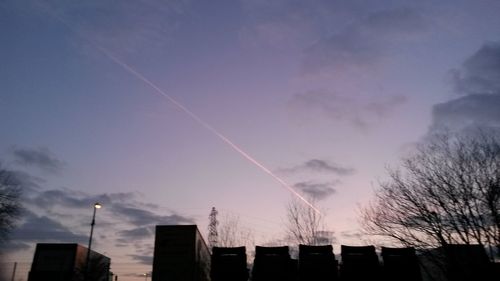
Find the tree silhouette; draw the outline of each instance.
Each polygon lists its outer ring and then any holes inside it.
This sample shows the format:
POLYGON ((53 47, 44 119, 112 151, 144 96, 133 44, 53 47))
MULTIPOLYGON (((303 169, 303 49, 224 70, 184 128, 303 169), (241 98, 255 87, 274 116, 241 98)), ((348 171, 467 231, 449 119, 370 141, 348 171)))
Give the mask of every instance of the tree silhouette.
POLYGON ((20 212, 20 208, 19 198, 21 190, 20 189, 20 184, 14 173, 8 170, 4 169, 0 167, 0 244, 6 241, 9 233, 14 226, 15 221, 18 216, 20 212))
MULTIPOLYGON (((329 231, 326 226, 324 214, 322 214, 313 209, 309 206, 295 198, 291 198, 286 207, 286 223, 285 225, 289 241, 297 245, 301 244, 308 245, 327 245, 332 243, 334 239, 333 231, 329 231)), ((314 198, 309 198, 308 201, 314 204, 315 202, 314 198)))
POLYGON ((218 247, 237 247, 244 246, 251 249, 255 246, 254 238, 254 234, 252 230, 241 223, 239 216, 230 213, 224 215, 221 219, 218 229, 218 247))
POLYGON ((478 132, 472 134, 459 134, 441 133, 418 147, 416 152, 403 160, 401 168, 389 170, 389 180, 382 183, 376 192, 374 201, 367 207, 362 210, 362 218, 364 229, 371 234, 380 235, 394 239, 405 245, 418 248, 445 247, 450 244, 480 244, 491 251, 500 244, 500 138, 492 133, 478 132))

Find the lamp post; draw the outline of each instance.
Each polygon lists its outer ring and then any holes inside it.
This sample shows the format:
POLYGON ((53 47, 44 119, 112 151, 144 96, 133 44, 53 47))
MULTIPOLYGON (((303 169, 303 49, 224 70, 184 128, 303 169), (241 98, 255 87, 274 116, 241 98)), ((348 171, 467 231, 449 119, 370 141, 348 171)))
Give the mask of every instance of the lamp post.
POLYGON ((89 267, 91 250, 92 239, 93 235, 93 231, 95 223, 96 210, 101 208, 103 206, 99 203, 97 201, 94 205, 92 221, 91 224, 91 228, 89 240, 87 254, 85 268, 85 280, 88 280, 89 271, 89 267))

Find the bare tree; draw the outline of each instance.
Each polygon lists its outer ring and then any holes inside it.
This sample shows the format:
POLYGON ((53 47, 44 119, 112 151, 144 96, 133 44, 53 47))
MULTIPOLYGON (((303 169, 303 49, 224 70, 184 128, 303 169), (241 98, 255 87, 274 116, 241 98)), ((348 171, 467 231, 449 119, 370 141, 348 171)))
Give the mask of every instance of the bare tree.
POLYGON ((400 169, 389 170, 389 180, 380 184, 373 202, 362 211, 363 226, 368 233, 388 237, 400 242, 404 245, 419 248, 426 248, 456 244, 479 244, 491 249, 500 244, 500 142, 498 137, 482 132, 476 134, 460 135, 446 133, 436 136, 418 147, 415 154, 404 159, 400 169))
POLYGON ((237 215, 231 214, 225 214, 221 219, 219 223, 218 230, 218 241, 217 246, 222 247, 235 247, 244 246, 252 250, 255 244, 253 231, 249 228, 245 226, 241 223, 240 219, 237 215))
MULTIPOLYGON (((286 207, 286 229, 288 238, 292 243, 310 245, 322 245, 331 244, 334 239, 333 231, 328 230, 325 220, 325 216, 324 215, 303 202, 295 198, 291 198, 291 199, 286 207)), ((315 201, 312 197, 308 201, 315 205, 315 201)))
POLYGON ((9 233, 14 226, 15 221, 18 216, 20 212, 19 195, 20 197, 20 187, 18 181, 15 176, 11 171, 0 168, 0 245, 6 240, 9 233))

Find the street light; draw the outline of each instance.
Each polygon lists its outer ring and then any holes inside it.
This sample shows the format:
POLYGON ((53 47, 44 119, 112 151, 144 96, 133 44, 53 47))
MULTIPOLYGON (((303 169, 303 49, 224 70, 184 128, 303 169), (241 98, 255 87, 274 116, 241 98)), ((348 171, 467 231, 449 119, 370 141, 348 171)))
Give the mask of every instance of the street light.
POLYGON ((103 206, 99 203, 97 201, 94 205, 93 214, 91 225, 91 229, 90 234, 88 246, 86 261, 85 270, 85 280, 88 280, 89 270, 90 257, 92 240, 93 234, 93 230, 95 223, 96 210, 101 208, 103 206))
POLYGON ((149 273, 144 273, 143 276, 145 276, 145 281, 147 281, 149 276, 151 276, 151 274, 149 273))

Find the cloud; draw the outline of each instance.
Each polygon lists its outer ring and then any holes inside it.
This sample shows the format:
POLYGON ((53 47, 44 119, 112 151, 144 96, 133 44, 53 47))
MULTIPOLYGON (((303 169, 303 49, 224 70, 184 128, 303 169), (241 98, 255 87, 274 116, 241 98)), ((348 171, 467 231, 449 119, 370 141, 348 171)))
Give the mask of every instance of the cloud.
POLYGON ((335 243, 336 241, 335 233, 334 231, 330 231, 322 230, 323 231, 319 231, 315 234, 317 235, 316 240, 316 242, 320 245, 330 245, 335 243))
POLYGON ((354 170, 351 168, 346 168, 341 166, 334 163, 330 163, 324 160, 317 159, 313 159, 306 162, 301 166, 310 170, 321 172, 329 172, 341 175, 345 175, 353 173, 354 170))
POLYGON ((157 212, 160 208, 154 204, 143 202, 136 193, 111 193, 93 194, 67 189, 38 189, 26 195, 23 204, 26 211, 19 226, 12 234, 12 247, 42 242, 68 242, 85 244, 88 238, 88 216, 82 217, 82 211, 89 215, 94 202, 101 202, 104 208, 100 212, 98 225, 105 235, 96 236, 96 243, 101 243, 100 248, 119 247, 124 251, 129 251, 133 253, 150 254, 143 251, 146 247, 148 250, 154 236, 154 227, 158 224, 193 224, 192 219, 170 211, 163 213, 157 212))
POLYGON ((61 223, 43 215, 39 216, 34 213, 29 211, 25 211, 23 223, 11 233, 11 240, 17 243, 28 242, 73 242, 84 243, 88 238, 88 236, 75 233, 61 223))
POLYGON ((383 57, 388 55, 387 50, 391 44, 409 41, 420 36, 427 31, 428 25, 427 20, 420 11, 408 8, 396 8, 375 12, 360 20, 354 23, 340 31, 318 41, 305 50, 305 57, 302 66, 302 72, 306 75, 319 73, 331 69, 343 69, 353 67, 364 67, 372 65, 376 63, 383 57))
POLYGON ((338 182, 330 183, 317 183, 309 181, 305 182, 301 182, 294 184, 294 188, 301 191, 303 193, 315 199, 320 200, 324 199, 334 194, 337 191, 332 187, 334 186, 339 183, 338 182))
POLYGON ((462 97, 446 102, 434 105, 432 113, 433 115, 433 123, 430 131, 445 130, 459 131, 464 129, 481 127, 494 129, 492 128, 500 129, 500 95, 496 94, 475 94, 462 97))
POLYGON ((407 97, 399 95, 374 98, 376 97, 362 99, 351 96, 341 95, 334 92, 323 90, 313 90, 293 95, 286 105, 293 116, 303 119, 309 118, 314 113, 318 114, 336 122, 345 122, 359 128, 367 128, 375 122, 380 120, 388 116, 399 106, 407 102, 407 97))
POLYGON ((433 120, 429 130, 430 133, 441 130, 458 131, 480 128, 500 130, 500 43, 489 42, 482 46, 477 52, 467 59, 466 59, 461 68, 452 70, 452 85, 456 93, 461 95, 460 97, 441 103, 434 105, 432 111, 433 120))
POLYGON ((267 48, 292 48, 290 47, 305 45, 316 38, 329 19, 334 19, 337 11, 348 5, 348 3, 341 5, 332 4, 332 1, 327 0, 313 1, 298 1, 294 0, 282 1, 283 0, 274 1, 240 0, 242 9, 246 16, 239 33, 239 38, 243 44, 253 46, 263 46, 267 48))
POLYGON ((344 167, 335 163, 324 160, 318 159, 311 159, 301 164, 291 168, 280 169, 280 171, 288 173, 295 173, 305 171, 311 172, 328 173, 332 173, 338 175, 348 175, 353 173, 356 171, 352 168, 344 167))
POLYGON ((173 0, 169 1, 151 0, 91 1, 70 1, 48 0, 46 1, 38 1, 31 6, 38 11, 42 11, 52 16, 54 20, 59 20, 82 36, 105 47, 123 55, 137 52, 154 47, 158 48, 164 47, 171 41, 174 34, 182 22, 182 15, 189 9, 191 0, 173 0))
MULTIPOLYGON (((138 261, 143 264, 148 265, 152 265, 153 263, 153 256, 151 255, 128 255, 131 257, 135 260, 138 261)), ((139 276, 143 277, 143 275, 141 275, 139 276)))
POLYGON ((461 69, 452 70, 452 76, 455 91, 460 94, 472 95, 477 94, 500 94, 500 42, 489 42, 484 45, 473 55, 464 62, 461 69))
POLYGON ((167 215, 160 215, 152 212, 152 211, 135 207, 131 207, 123 204, 116 204, 112 206, 112 210, 116 215, 125 219, 130 223, 134 225, 141 226, 154 224, 161 225, 159 224, 167 225, 184 224, 189 223, 193 223, 192 219, 177 214, 167 215))
POLYGON ((111 213, 114 218, 124 221, 134 226, 143 226, 159 224, 180 224, 193 223, 193 219, 174 213, 166 215, 156 213, 157 206, 149 203, 138 202, 136 193, 107 193, 92 195, 68 189, 50 189, 37 192, 26 199, 26 203, 34 207, 37 207, 45 211, 51 211, 56 207, 76 210, 79 209, 89 209, 95 202, 99 202, 111 213))
POLYGON ((24 192, 30 192, 40 187, 40 184, 44 183, 44 180, 40 178, 32 176, 30 174, 23 171, 13 170, 2 168, 0 165, 0 181, 4 184, 20 188, 24 192))
POLYGON ((358 240, 362 240, 363 236, 364 235, 360 232, 354 231, 344 231, 340 233, 340 236, 345 239, 348 240, 354 239, 358 240))
POLYGON ((11 152, 14 157, 15 162, 21 165, 29 167, 35 167, 40 169, 44 171, 53 173, 58 172, 64 167, 64 163, 60 160, 47 148, 41 148, 43 147, 35 148, 23 148, 13 147, 11 152))
POLYGON ((29 203, 44 210, 50 210, 56 206, 64 207, 74 209, 87 209, 94 205, 97 201, 98 202, 108 207, 114 202, 118 202, 121 200, 133 199, 133 193, 125 194, 127 193, 114 193, 106 194, 90 195, 80 192, 65 188, 59 189, 41 190, 27 199, 29 203))
POLYGON ((0 251, 0 258, 2 254, 13 252, 21 250, 27 250, 31 248, 31 246, 27 243, 22 242, 18 242, 11 240, 9 240, 4 243, 3 243, 1 248, 0 251))

